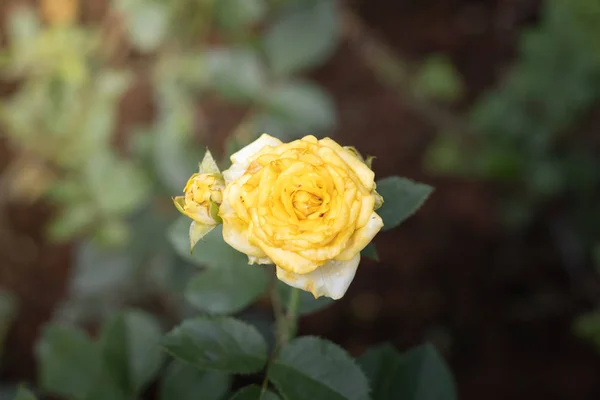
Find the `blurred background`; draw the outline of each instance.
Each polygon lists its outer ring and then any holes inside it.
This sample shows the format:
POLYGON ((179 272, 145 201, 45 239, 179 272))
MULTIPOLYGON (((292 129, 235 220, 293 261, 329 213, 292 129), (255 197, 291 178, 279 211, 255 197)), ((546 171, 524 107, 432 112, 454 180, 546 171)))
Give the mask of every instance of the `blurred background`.
MULTIPOLYGON (((399 174, 437 188, 421 210, 400 227, 377 235, 378 262, 365 258, 345 298, 301 320, 300 331, 330 338, 356 356, 375 343, 390 341, 402 350, 429 340, 443 353, 456 377, 460 399, 600 399, 600 240, 600 3, 596 0, 44 0, 0 0, 0 385, 6 397, 18 382, 38 383, 43 327, 50 321, 75 322, 94 335, 106 319, 122 308, 141 308, 167 328, 192 312, 182 295, 187 280, 199 266, 214 261, 187 255, 170 196, 178 195, 208 146, 225 167, 228 155, 265 131, 286 141, 308 134, 330 137, 376 158, 373 166, 378 178, 399 174)), ((244 313, 259 324, 270 311, 265 298, 244 313)), ((151 385, 143 396, 154 399, 151 385)))

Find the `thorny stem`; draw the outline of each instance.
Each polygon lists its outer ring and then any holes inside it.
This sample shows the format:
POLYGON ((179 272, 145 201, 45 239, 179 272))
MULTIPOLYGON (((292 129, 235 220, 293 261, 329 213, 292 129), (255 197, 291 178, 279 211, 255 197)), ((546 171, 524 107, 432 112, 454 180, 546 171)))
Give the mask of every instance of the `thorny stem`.
POLYGON ((269 289, 275 319, 276 333, 276 342, 273 350, 269 358, 264 379, 263 379, 260 397, 259 400, 262 400, 268 385, 268 377, 270 368, 280 349, 284 345, 295 336, 297 329, 298 308, 300 303, 300 293, 299 289, 293 288, 291 289, 286 312, 284 312, 279 295, 277 291, 277 277, 273 268, 269 289))

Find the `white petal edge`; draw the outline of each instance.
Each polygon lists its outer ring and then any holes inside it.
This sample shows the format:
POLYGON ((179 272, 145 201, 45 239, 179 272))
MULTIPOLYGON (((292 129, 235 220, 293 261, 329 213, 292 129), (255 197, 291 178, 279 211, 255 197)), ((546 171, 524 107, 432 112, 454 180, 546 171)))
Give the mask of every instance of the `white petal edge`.
POLYGON ((358 254, 350 260, 344 261, 332 260, 308 274, 297 274, 277 267, 277 278, 290 286, 310 292, 317 298, 321 296, 326 296, 336 300, 342 298, 346 292, 354 277, 360 261, 360 254, 358 254))
POLYGON ((239 232, 234 229, 228 224, 224 222, 222 230, 223 238, 225 242, 238 251, 244 253, 250 257, 254 257, 257 259, 262 259, 267 256, 261 249, 253 245, 248 241, 247 237, 243 232, 239 232))
POLYGON ((276 146, 282 144, 280 140, 265 133, 263 133, 258 139, 231 155, 230 159, 232 163, 231 167, 223 172, 223 175, 227 184, 243 175, 250 164, 251 157, 253 156, 266 146, 276 146))

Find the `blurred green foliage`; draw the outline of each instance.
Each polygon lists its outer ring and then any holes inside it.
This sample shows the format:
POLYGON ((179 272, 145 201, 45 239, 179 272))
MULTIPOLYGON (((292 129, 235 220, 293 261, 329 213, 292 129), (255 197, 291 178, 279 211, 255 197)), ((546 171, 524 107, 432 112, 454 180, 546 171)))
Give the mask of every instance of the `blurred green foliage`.
POLYGON ((597 237, 600 233, 600 212, 590 199, 600 182, 600 166, 589 145, 591 137, 579 137, 571 131, 574 125, 581 120, 600 97, 600 20, 600 5, 597 1, 583 0, 569 1, 551 0, 545 3, 539 23, 522 34, 519 42, 520 50, 519 57, 501 85, 484 96, 472 107, 469 122, 476 134, 468 136, 466 132, 451 132, 440 135, 430 148, 426 163, 431 171, 444 174, 455 174, 512 183, 516 189, 513 198, 505 203, 507 222, 520 227, 530 221, 536 208, 562 196, 568 196, 571 203, 570 212, 581 226, 582 231, 597 237))

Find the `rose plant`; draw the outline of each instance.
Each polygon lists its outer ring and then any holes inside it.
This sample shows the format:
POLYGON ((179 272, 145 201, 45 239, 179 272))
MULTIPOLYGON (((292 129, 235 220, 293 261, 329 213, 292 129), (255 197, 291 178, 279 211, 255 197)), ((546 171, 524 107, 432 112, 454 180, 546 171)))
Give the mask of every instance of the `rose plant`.
POLYGON ((202 370, 231 374, 253 374, 264 371, 262 385, 251 385, 240 389, 231 399, 288 399, 292 400, 339 399, 455 399, 454 385, 447 368, 432 346, 425 345, 400 356, 391 346, 384 345, 369 351, 355 363, 349 355, 335 344, 316 337, 295 337, 297 318, 307 309, 315 310, 322 306, 310 305, 322 296, 337 300, 343 297, 355 275, 362 252, 376 258, 376 251, 368 245, 380 230, 396 226, 416 211, 433 190, 428 186, 398 177, 390 177, 376 182, 370 159, 362 157, 354 147, 343 147, 330 138, 319 139, 310 135, 288 143, 264 134, 230 156, 231 165, 220 174, 208 149, 200 167, 184 188, 185 195, 173 199, 177 209, 192 220, 189 231, 189 242, 193 251, 208 254, 211 249, 226 243, 245 259, 235 256, 229 261, 238 267, 224 263, 198 275, 188 286, 188 301, 208 311, 208 315, 188 319, 167 334, 162 341, 164 348, 178 360, 202 370), (210 305, 211 301, 224 302, 234 312, 255 299, 264 291, 265 280, 255 278, 266 273, 277 279, 288 285, 287 291, 269 290, 275 319, 275 341, 269 345, 259 330, 240 320, 225 316, 227 307, 217 308, 210 305), (217 300, 207 293, 224 282, 226 274, 229 278, 231 292, 221 294, 229 300, 217 300), (394 385, 377 385, 381 380, 396 379, 409 372, 414 377, 394 385), (240 294, 254 285, 260 287, 239 304, 240 294), (431 373, 431 382, 419 379, 431 373), (299 289, 313 295, 306 298, 299 289))

